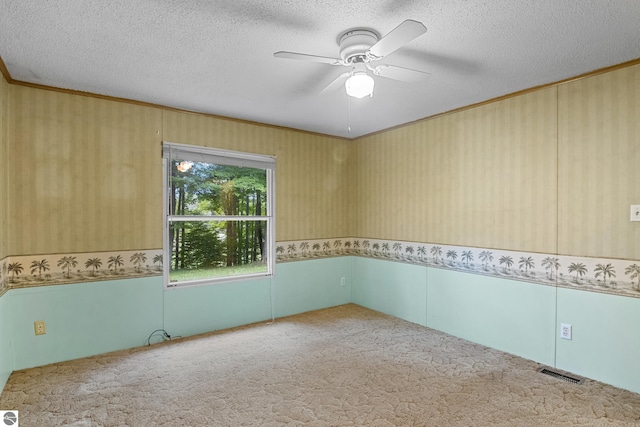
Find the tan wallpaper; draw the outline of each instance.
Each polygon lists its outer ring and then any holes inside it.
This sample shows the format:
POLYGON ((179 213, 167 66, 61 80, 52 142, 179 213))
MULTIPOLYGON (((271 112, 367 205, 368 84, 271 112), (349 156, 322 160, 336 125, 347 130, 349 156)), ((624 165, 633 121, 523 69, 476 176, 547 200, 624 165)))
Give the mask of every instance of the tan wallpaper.
POLYGON ((8 127, 7 112, 8 114, 9 85, 0 73, 0 260, 9 255, 8 246, 7 210, 8 206, 6 202, 7 198, 8 162, 7 150, 8 138, 8 127))
POLYGON ((70 94, 11 85, 11 93, 10 176, 9 196, 10 224, 9 242, 11 255, 40 254, 157 248, 161 247, 162 194, 161 145, 162 110, 70 94))
POLYGON ((273 155, 277 156, 277 241, 348 237, 397 240, 546 253, 627 259, 640 259, 640 225, 628 221, 630 203, 640 204, 640 64, 458 112, 351 141, 268 126, 6 84, 0 85, 0 111, 8 115, 0 124, 0 131, 9 129, 5 175, 0 174, 0 192, 7 188, 2 207, 9 224, 6 243, 0 243, 0 256, 149 249, 161 248, 161 140, 273 155))
POLYGON ((421 122, 361 139, 356 142, 354 157, 359 164, 354 175, 355 194, 353 208, 355 212, 355 235, 361 237, 401 240, 552 253, 556 251, 556 87, 421 122))
POLYGON ((277 239, 302 239, 341 236, 347 233, 347 220, 343 214, 347 198, 345 172, 348 146, 346 140, 216 118, 15 85, 10 85, 11 112, 9 205, 10 211, 9 255, 19 255, 149 249, 160 248, 162 244, 162 191, 161 140, 267 154, 277 155, 276 187, 277 191, 277 239))
POLYGON ((559 251, 564 254, 640 259, 640 222, 629 222, 630 204, 640 204, 640 64, 623 69, 566 84, 559 87, 559 190, 560 197, 559 212, 559 251))

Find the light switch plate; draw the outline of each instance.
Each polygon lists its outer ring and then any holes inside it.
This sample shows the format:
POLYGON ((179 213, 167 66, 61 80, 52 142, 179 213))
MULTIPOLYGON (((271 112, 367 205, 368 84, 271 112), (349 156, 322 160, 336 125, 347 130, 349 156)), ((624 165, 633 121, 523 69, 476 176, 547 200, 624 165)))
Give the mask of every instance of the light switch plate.
POLYGON ((630 221, 634 222, 636 221, 640 221, 640 205, 630 205, 630 221))

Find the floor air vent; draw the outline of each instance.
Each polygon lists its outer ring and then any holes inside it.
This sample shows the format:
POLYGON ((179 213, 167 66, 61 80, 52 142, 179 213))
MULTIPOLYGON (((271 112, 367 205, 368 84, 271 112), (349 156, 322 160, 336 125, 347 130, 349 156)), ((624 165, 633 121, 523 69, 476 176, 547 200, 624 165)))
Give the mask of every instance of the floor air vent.
POLYGON ((551 376, 564 381, 576 384, 581 384, 585 381, 583 379, 570 376, 545 368, 541 368, 539 371, 540 373, 551 376))

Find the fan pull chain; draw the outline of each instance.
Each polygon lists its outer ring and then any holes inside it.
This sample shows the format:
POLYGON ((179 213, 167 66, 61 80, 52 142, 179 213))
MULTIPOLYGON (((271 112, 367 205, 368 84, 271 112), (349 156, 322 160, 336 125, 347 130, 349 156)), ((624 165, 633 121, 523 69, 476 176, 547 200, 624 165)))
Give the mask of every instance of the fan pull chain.
POLYGON ((351 132, 351 125, 350 127, 351 121, 351 96, 347 95, 348 101, 348 125, 347 129, 350 134, 351 132))

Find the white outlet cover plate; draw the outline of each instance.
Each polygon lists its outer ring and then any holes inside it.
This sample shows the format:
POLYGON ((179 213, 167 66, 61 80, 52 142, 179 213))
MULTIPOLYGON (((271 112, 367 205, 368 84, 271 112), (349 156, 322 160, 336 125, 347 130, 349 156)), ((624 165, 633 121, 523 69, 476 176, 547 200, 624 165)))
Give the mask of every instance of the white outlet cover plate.
POLYGON ((561 324, 560 333, 560 337, 563 339, 571 340, 572 338, 572 326, 568 324, 561 324))
POLYGON ((640 221, 640 205, 630 205, 630 221, 634 222, 636 221, 640 221))

